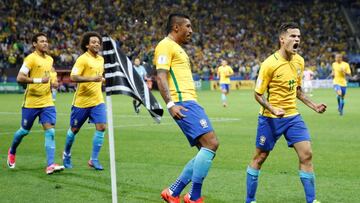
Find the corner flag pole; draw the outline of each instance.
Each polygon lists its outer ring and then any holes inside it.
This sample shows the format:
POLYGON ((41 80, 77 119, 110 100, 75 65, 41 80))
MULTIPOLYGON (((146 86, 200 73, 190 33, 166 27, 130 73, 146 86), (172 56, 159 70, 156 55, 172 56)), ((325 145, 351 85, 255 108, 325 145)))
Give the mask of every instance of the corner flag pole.
POLYGON ((111 176, 112 196, 112 203, 117 203, 117 187, 116 174, 115 155, 114 135, 113 122, 112 103, 112 101, 111 96, 106 96, 107 110, 108 135, 109 139, 110 162, 111 176))

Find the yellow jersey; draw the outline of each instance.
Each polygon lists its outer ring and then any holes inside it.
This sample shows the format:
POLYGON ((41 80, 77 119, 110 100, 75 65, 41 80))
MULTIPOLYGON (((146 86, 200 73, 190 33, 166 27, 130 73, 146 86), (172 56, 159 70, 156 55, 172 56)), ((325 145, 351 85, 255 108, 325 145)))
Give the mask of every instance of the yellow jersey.
POLYGON ((224 66, 219 66, 218 69, 219 83, 222 84, 230 84, 230 77, 233 73, 233 69, 229 66, 228 65, 224 66))
MULTIPOLYGON (((74 96, 73 103, 74 106, 80 108, 86 108, 95 106, 105 102, 104 101, 102 91, 102 82, 83 82, 77 84, 77 89, 74 96)), ((87 77, 91 77, 103 75, 104 69, 104 59, 102 56, 98 55, 95 57, 88 52, 85 53, 78 57, 73 67, 71 72, 71 76, 75 75, 87 77)))
POLYGON ((180 102, 190 100, 196 100, 197 96, 195 91, 195 87, 192 75, 189 57, 181 46, 174 41, 167 37, 163 38, 155 48, 154 61, 155 66, 156 64, 156 69, 164 69, 169 71, 168 80, 167 80, 172 101, 176 102, 180 102))
MULTIPOLYGON (((267 99, 271 106, 285 110, 284 118, 298 114, 296 103, 297 87, 301 86, 302 80, 302 76, 304 69, 304 59, 298 54, 294 55, 290 61, 288 61, 281 56, 278 52, 276 52, 267 58, 261 65, 258 78, 256 84, 255 91, 260 94, 267 92, 267 99)), ((260 113, 264 116, 276 118, 270 111, 262 107, 261 106, 260 113)))
MULTIPOLYGON (((37 84, 31 83, 27 84, 27 87, 25 91, 24 98, 23 107, 28 108, 42 108, 50 106, 54 106, 51 93, 50 79, 48 83, 35 83, 37 84)), ((53 67, 53 58, 46 54, 43 56, 39 55, 35 50, 34 52, 30 54, 24 59, 23 66, 28 72, 28 76, 31 78, 42 78, 48 76, 49 78, 53 67)))
POLYGON ((332 67, 334 75, 333 83, 334 85, 345 86, 343 87, 347 86, 346 75, 345 73, 350 74, 351 74, 351 70, 349 64, 346 62, 342 61, 341 63, 334 62, 332 65, 332 67))

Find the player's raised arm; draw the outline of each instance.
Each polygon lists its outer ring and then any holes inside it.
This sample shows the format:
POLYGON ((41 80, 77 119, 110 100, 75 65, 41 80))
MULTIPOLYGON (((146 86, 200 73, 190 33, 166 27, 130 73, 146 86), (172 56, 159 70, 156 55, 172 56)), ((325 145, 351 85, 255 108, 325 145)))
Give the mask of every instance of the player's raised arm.
POLYGON ((308 97, 306 95, 302 90, 302 89, 299 85, 297 88, 297 98, 301 101, 306 105, 318 113, 324 113, 326 110, 326 104, 322 103, 316 104, 318 103, 315 103, 308 97))

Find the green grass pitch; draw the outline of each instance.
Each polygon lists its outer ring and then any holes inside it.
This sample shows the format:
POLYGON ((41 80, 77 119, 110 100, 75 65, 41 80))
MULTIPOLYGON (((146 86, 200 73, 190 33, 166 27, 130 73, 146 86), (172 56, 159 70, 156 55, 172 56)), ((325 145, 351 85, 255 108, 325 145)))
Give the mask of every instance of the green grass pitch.
MULTIPOLYGON (((49 176, 45 174, 45 161, 44 136, 41 126, 35 122, 31 132, 18 147, 16 168, 11 170, 6 167, 6 157, 14 132, 19 128, 21 115, 20 110, 23 96, 19 94, 0 94, 0 202, 111 202, 111 192, 108 141, 107 137, 99 158, 105 168, 104 172, 89 169, 86 161, 90 158, 92 137, 94 132, 94 125, 85 124, 76 138, 72 152, 74 168, 49 176)), ((196 154, 196 148, 190 148, 179 128, 166 111, 161 124, 156 124, 142 106, 139 116, 135 114, 132 108, 131 98, 123 95, 114 95, 113 100, 118 198, 120 203, 160 203, 160 191, 169 185, 178 176, 186 162, 196 154)), ((317 199, 323 202, 360 202, 359 166, 360 140, 360 89, 349 89, 346 96, 345 114, 342 118, 338 115, 335 94, 332 89, 315 90, 312 99, 318 102, 322 101, 328 105, 327 112, 322 115, 315 113, 298 101, 299 109, 312 135, 317 194, 317 199)), ((221 107, 220 92, 198 91, 199 102, 205 109, 220 140, 220 146, 208 176, 204 182, 203 191, 207 203, 233 203, 244 202, 245 192, 245 171, 255 149, 254 143, 259 106, 253 98, 253 91, 249 90, 231 91, 228 99, 230 105, 226 108, 221 107)), ((284 138, 281 138, 262 169, 257 194, 257 202, 272 203, 305 203, 304 192, 298 176, 298 161, 294 150, 287 147, 284 138)), ((69 117, 72 98, 72 94, 58 94, 56 104, 57 110, 56 141, 56 161, 62 164, 61 155, 65 140, 65 134, 69 124, 69 117)), ((156 97, 162 102, 158 92, 155 92, 156 97)), ((189 190, 188 186, 183 193, 189 190)))

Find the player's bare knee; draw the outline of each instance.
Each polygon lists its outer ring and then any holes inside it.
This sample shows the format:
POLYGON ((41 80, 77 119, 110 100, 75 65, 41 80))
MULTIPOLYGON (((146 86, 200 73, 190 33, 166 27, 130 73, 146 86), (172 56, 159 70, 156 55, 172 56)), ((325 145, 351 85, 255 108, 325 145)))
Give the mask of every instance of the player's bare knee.
POLYGON ((98 131, 102 131, 103 133, 106 129, 106 125, 104 124, 99 124, 101 125, 96 125, 96 130, 98 131))
POLYGON ((253 162, 260 167, 265 161, 267 158, 269 154, 268 152, 259 152, 258 154, 257 152, 253 159, 253 162))
POLYGON ((300 163, 303 164, 307 164, 311 163, 312 159, 312 151, 310 150, 308 151, 307 151, 301 154, 301 156, 299 158, 300 163))

